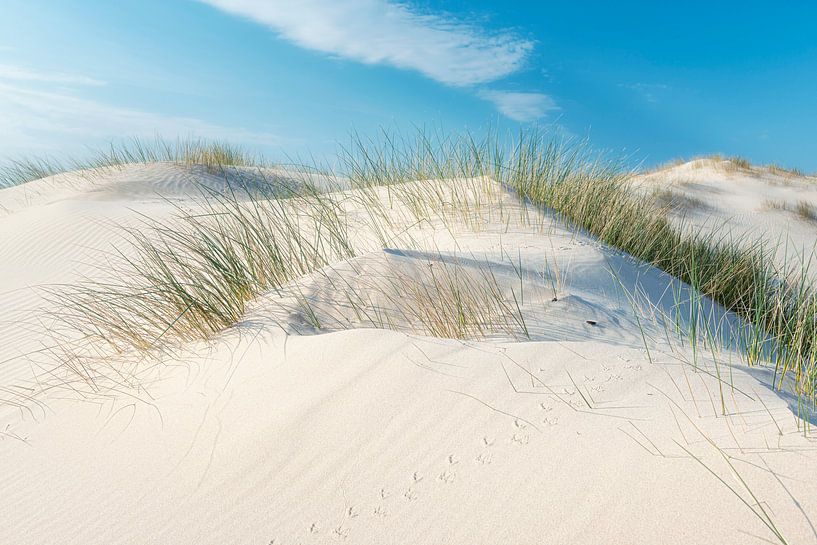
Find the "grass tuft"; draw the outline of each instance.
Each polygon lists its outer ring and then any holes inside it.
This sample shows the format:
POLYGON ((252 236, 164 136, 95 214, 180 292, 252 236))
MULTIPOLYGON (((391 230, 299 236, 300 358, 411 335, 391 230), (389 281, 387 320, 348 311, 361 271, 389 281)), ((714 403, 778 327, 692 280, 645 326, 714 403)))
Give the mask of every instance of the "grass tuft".
POLYGON ((802 220, 809 222, 817 222, 817 209, 810 202, 803 200, 799 200, 792 205, 786 201, 781 200, 777 201, 773 200, 765 200, 762 204, 762 208, 769 210, 787 211, 793 213, 802 220))
POLYGON ((70 170, 54 158, 41 158, 37 159, 23 158, 24 159, 14 160, 0 166, 0 189, 17 185, 43 178, 70 170))
POLYGON ((73 329, 75 336, 110 347, 116 353, 151 350, 173 341, 204 339, 238 322, 245 312, 247 303, 261 293, 279 288, 291 280, 322 267, 334 260, 348 258, 354 255, 343 221, 334 202, 319 193, 305 189, 284 199, 256 193, 235 188, 226 194, 210 193, 194 207, 178 208, 178 216, 172 223, 147 220, 143 228, 126 231, 134 255, 122 253, 114 257, 108 266, 117 272, 115 281, 87 282, 74 287, 62 287, 51 292, 62 308, 59 317, 73 329))
POLYGON ((806 201, 800 200, 795 205, 794 210, 797 215, 803 220, 813 222, 817 222, 817 209, 810 203, 806 201))
POLYGON ((120 168, 125 165, 161 162, 170 162, 189 165, 202 165, 215 172, 228 166, 247 167, 262 167, 266 164, 262 157, 237 146, 222 142, 199 139, 178 139, 174 141, 166 140, 157 137, 153 141, 134 138, 118 143, 113 143, 106 149, 94 152, 84 160, 64 161, 51 157, 14 160, 0 166, 0 188, 10 187, 54 175, 71 171, 87 171, 91 173, 111 168, 120 168))
POLYGON ((709 206, 701 199, 669 188, 657 187, 651 192, 653 197, 659 206, 674 212, 684 212, 694 210, 706 209, 709 206))

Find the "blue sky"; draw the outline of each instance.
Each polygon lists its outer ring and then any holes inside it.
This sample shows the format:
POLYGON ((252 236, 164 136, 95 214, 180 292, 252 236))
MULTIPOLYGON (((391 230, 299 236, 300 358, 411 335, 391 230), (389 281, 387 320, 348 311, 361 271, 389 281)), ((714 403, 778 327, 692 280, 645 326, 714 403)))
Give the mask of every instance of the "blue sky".
POLYGON ((0 0, 0 159, 41 154, 76 155, 121 138, 189 135, 233 141, 275 157, 328 154, 351 133, 375 134, 379 126, 408 131, 414 125, 481 131, 490 125, 509 130, 532 122, 566 135, 589 138, 594 146, 649 164, 716 151, 817 172, 817 4, 813 2, 542 2, 338 0, 143 0, 97 1, 0 0))

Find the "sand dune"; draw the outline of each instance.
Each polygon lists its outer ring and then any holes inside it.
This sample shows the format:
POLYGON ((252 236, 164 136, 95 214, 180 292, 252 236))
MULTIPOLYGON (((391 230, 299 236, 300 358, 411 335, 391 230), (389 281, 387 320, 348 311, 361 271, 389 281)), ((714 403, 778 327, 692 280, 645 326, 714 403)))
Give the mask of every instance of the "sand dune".
POLYGON ((747 169, 737 168, 726 160, 698 159, 642 176, 636 181, 648 189, 659 189, 659 197, 676 201, 675 217, 684 219, 690 229, 701 229, 726 234, 738 240, 752 241, 763 238, 778 246, 781 259, 787 255, 812 256, 817 238, 817 216, 805 217, 797 212, 798 203, 813 214, 817 209, 817 178, 761 167, 747 169))
MULTIPOLYGON (((0 363, 0 455, 4 470, 0 479, 0 543, 244 543, 280 545, 318 543, 780 543, 817 543, 816 445, 812 430, 796 414, 797 399, 772 388, 772 369, 747 367, 730 345, 742 322, 719 306, 704 300, 703 313, 722 327, 723 347, 696 351, 661 321, 690 289, 655 268, 638 263, 535 208, 528 222, 511 222, 509 210, 523 206, 511 195, 504 196, 505 213, 470 229, 437 223, 409 227, 417 246, 374 249, 315 271, 255 300, 240 323, 208 342, 190 343, 176 355, 140 371, 139 384, 101 389, 68 381, 50 346, 49 302, 39 286, 76 283, 87 275, 101 275, 111 250, 129 251, 115 225, 138 225, 144 216, 171 222, 179 206, 195 206, 201 185, 218 191, 225 181, 203 169, 152 163, 87 176, 68 173, 0 191, 0 363), (399 289, 395 274, 423 282, 431 272, 454 266, 463 279, 489 272, 498 292, 520 298, 515 308, 526 320, 494 328, 477 340, 435 338, 414 310, 422 308, 421 294, 399 289), (322 326, 319 332, 296 311, 299 297, 309 299, 322 326), (377 318, 355 309, 379 309, 377 318)), ((817 202, 816 185, 772 175, 725 174, 714 167, 685 165, 644 177, 643 184, 666 184, 705 203, 688 216, 698 223, 726 222, 745 237, 760 230, 787 235, 801 248, 814 240, 816 227, 778 209, 759 210, 764 200, 817 202)), ((360 240, 375 236, 361 229, 360 240)))

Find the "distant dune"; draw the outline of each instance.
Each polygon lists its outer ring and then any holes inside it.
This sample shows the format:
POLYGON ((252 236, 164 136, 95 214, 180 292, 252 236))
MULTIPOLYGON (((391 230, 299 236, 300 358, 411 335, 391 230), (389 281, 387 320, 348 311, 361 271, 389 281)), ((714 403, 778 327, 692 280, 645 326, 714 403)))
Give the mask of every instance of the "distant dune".
POLYGON ((817 238, 817 177, 809 176, 775 167, 739 166, 728 159, 712 158, 695 160, 665 168, 639 177, 645 188, 653 191, 659 202, 673 206, 675 218, 683 217, 689 228, 704 229, 748 241, 762 238, 779 245, 781 253, 796 251, 811 257, 817 238))

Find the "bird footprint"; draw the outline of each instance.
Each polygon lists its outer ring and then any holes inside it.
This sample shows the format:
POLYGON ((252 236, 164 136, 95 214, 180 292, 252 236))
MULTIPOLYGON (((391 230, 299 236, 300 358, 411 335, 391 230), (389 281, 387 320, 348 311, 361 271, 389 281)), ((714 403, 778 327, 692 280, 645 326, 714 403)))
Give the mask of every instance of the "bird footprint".
POLYGON ((485 465, 490 464, 492 461, 492 454, 490 453, 481 453, 476 456, 475 460, 479 463, 485 465))
POLYGON ((453 483, 456 477, 455 473, 448 470, 444 470, 437 478, 438 480, 447 484, 453 483))
POLYGON ((341 526, 337 526, 333 531, 333 535, 338 539, 342 539, 344 540, 348 537, 349 533, 349 529, 341 526))

